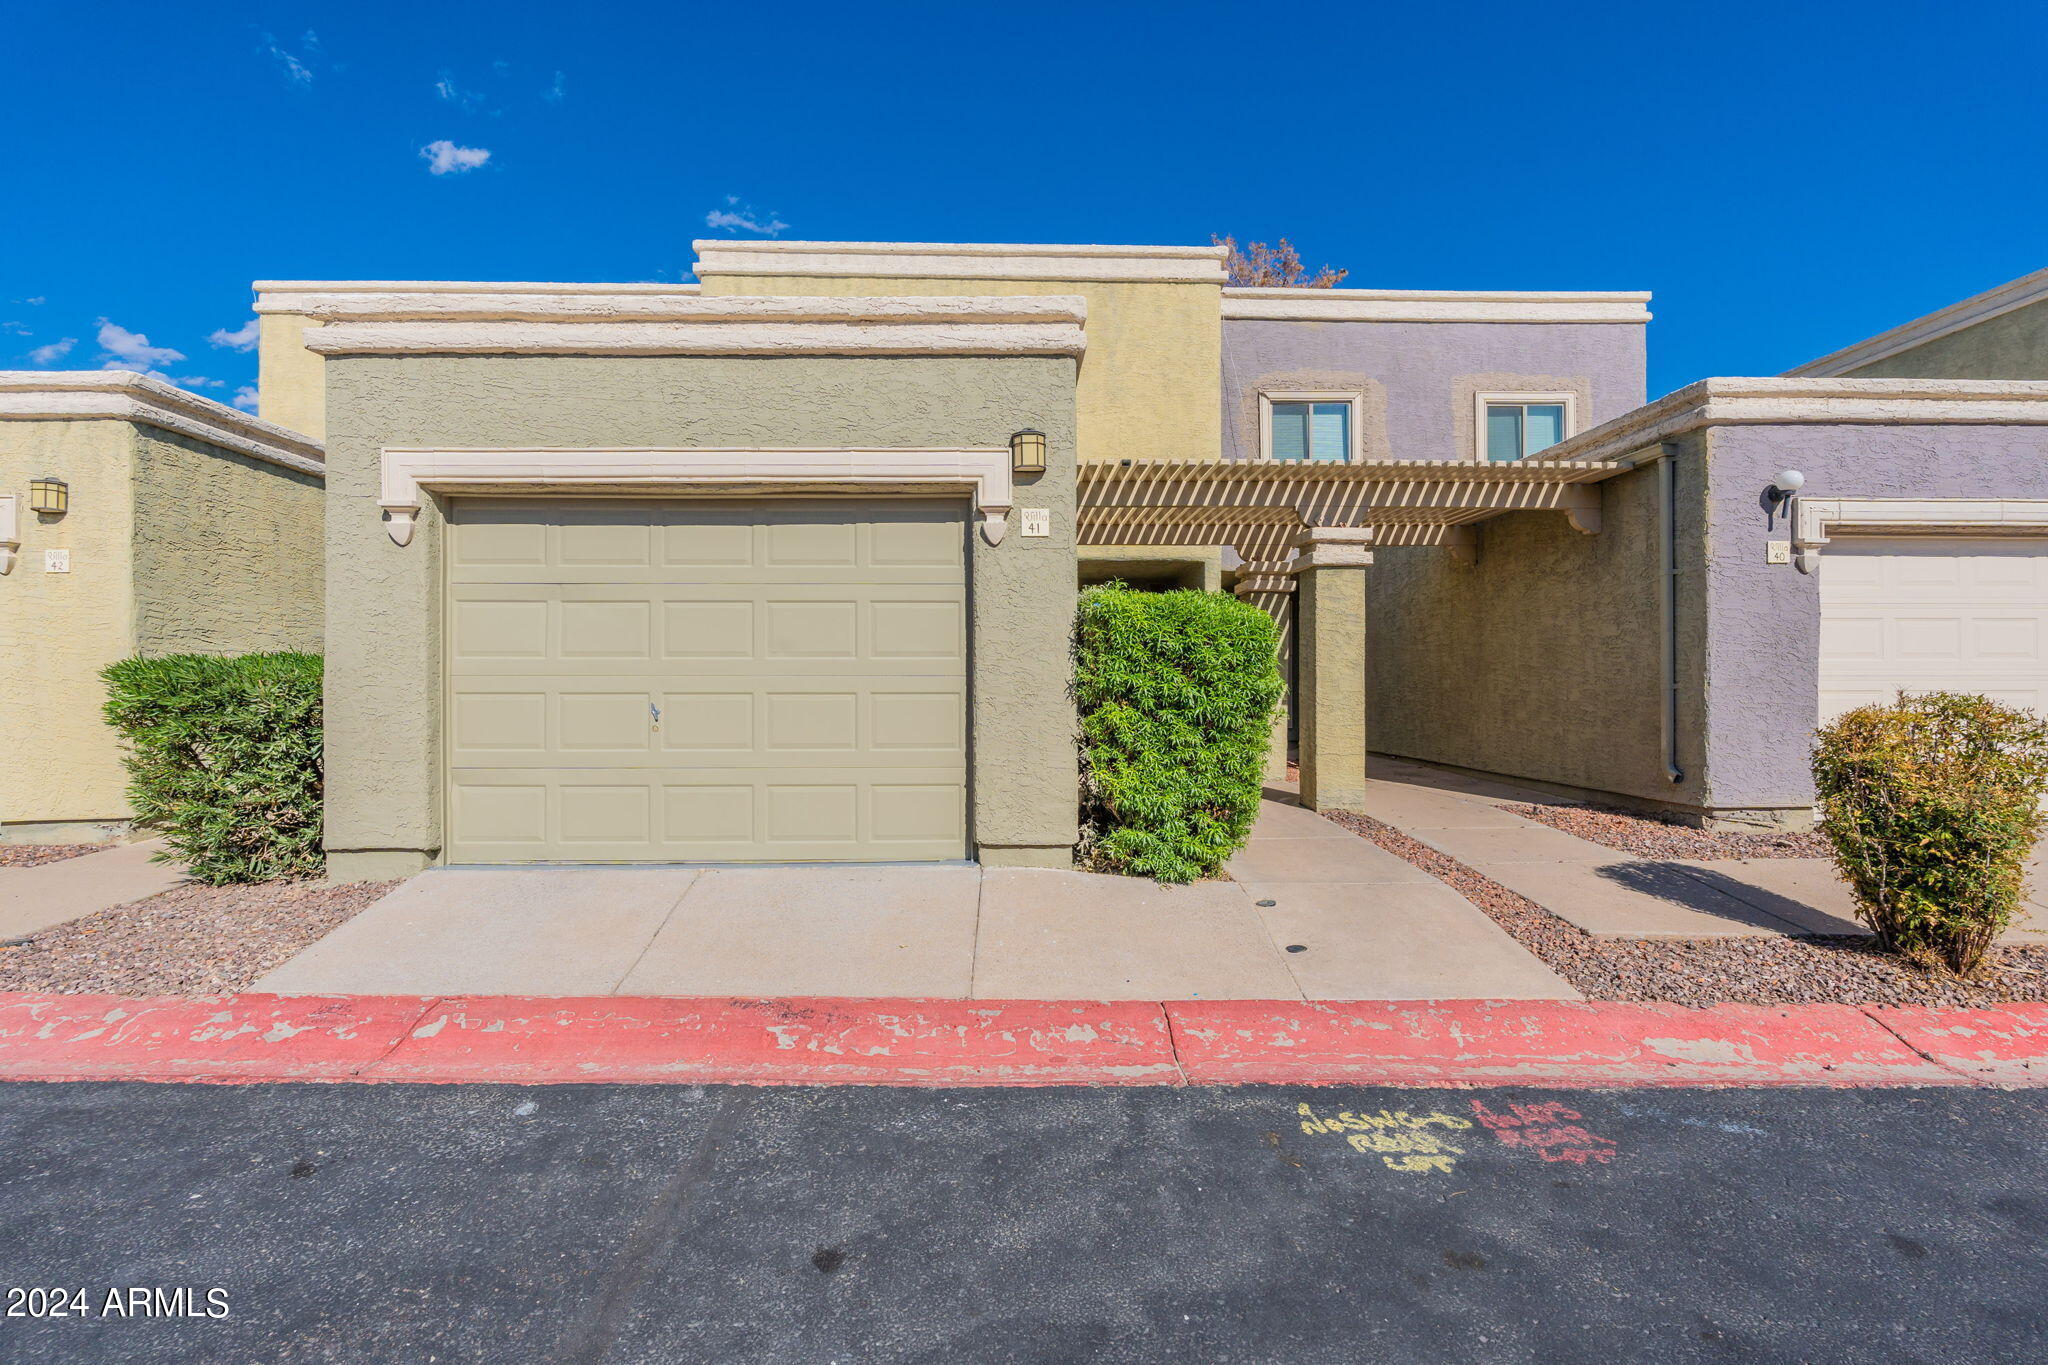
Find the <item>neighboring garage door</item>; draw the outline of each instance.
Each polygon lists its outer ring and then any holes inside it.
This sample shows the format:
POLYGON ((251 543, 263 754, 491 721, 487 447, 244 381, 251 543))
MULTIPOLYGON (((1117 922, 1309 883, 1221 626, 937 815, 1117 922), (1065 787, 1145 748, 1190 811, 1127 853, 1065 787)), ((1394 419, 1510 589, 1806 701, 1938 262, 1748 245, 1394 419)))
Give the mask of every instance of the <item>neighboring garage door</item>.
POLYGON ((964 858, 966 745, 965 507, 901 498, 616 501, 476 499, 454 501, 447 562, 449 862, 930 860, 964 858))
POLYGON ((1823 722, 1855 706, 1890 700, 1896 691, 1954 690, 1981 694, 2042 713, 2048 708, 2048 540, 2020 538, 1870 537, 1842 535, 1830 541, 1821 559, 1820 715, 1823 722))

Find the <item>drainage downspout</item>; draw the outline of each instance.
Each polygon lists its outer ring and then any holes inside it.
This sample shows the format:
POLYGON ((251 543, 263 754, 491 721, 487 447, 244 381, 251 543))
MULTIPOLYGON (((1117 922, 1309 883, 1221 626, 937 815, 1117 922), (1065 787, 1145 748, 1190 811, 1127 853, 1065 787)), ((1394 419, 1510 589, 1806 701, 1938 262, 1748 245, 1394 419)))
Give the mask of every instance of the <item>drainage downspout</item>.
POLYGON ((1660 736, 1666 779, 1674 785, 1684 782, 1685 773, 1679 761, 1678 587, 1675 481, 1673 444, 1667 442, 1619 461, 1632 470, 1654 462, 1657 492, 1657 592, 1659 623, 1660 736))
POLYGON ((1686 777, 1679 761, 1679 739, 1678 716, 1679 698, 1677 613, 1678 597, 1674 479, 1674 464, 1669 445, 1660 446, 1656 472, 1659 510, 1659 558, 1662 692, 1661 727, 1667 780, 1676 785, 1686 777))

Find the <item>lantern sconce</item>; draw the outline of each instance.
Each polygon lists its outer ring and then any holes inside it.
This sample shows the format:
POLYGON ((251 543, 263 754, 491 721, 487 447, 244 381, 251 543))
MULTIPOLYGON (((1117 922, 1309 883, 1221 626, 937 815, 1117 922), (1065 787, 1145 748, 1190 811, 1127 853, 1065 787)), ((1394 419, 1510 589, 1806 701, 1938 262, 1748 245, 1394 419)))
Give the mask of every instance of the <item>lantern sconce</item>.
POLYGON ((1042 475, 1046 469, 1047 438, 1044 432, 1028 428, 1017 432, 1009 439, 1012 458, 1012 473, 1019 475, 1042 475))
POLYGON ((29 507, 32 511, 49 516, 62 516, 69 511, 69 487, 64 481, 53 478, 41 478, 30 481, 29 507))

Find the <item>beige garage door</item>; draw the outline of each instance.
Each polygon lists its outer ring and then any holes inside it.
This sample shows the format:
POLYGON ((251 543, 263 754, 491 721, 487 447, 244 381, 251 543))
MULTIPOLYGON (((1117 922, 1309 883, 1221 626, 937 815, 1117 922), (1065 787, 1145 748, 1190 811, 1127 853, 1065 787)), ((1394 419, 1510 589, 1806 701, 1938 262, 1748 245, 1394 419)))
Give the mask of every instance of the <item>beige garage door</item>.
POLYGON ((966 685, 965 508, 939 500, 813 498, 734 501, 456 500, 448 557, 448 857, 451 862, 929 860, 965 857, 966 685))
POLYGON ((1821 560, 1820 714, 1823 722, 1858 705, 1889 700, 1896 691, 1951 690, 1978 693, 2041 713, 2048 709, 2048 541, 2021 538, 1897 537, 1841 536, 1830 542, 1821 560))

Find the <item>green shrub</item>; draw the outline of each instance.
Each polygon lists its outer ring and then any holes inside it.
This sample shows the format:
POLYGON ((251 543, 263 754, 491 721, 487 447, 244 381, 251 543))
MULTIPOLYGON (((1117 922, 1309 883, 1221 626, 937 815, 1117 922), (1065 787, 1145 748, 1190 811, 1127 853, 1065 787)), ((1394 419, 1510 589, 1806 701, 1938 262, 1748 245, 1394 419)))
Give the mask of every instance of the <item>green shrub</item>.
POLYGON ((1075 688, 1082 729, 1084 854, 1089 866, 1180 883, 1213 874, 1244 843, 1257 813, 1269 739, 1269 719, 1280 692, 1275 624, 1265 612, 1228 595, 1196 591, 1142 592, 1112 584, 1082 593, 1076 637, 1075 688))
POLYGON ((2048 782, 2048 726, 2031 714, 1978 696, 1933 692, 1851 710, 1820 730, 1812 758, 1823 831, 1833 845, 1835 860, 1881 946, 1927 965, 1942 964, 1959 973, 1974 972, 1997 935, 2017 914, 2028 856, 2042 829, 2041 799, 2048 782))
POLYGON ((103 670, 110 691, 104 714, 126 740, 130 801, 140 820, 163 835, 170 848, 164 860, 183 862, 196 880, 213 884, 317 877, 322 871, 322 659, 316 655, 281 653, 224 658, 190 655, 124 660, 103 670))

